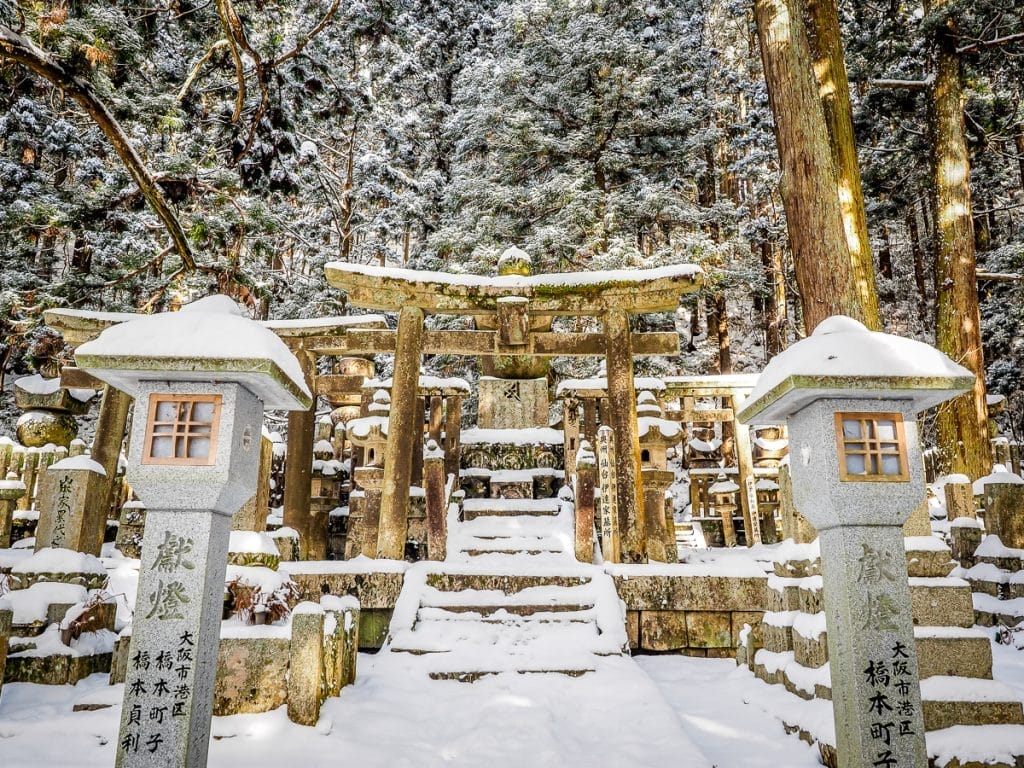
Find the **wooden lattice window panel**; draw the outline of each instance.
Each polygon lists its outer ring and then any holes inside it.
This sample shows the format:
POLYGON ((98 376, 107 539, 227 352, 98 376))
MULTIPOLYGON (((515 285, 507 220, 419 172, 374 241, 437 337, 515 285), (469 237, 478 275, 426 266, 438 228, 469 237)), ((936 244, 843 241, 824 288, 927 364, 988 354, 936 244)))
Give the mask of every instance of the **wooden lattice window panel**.
POLYGON ((143 464, 202 465, 212 465, 216 459, 217 437, 222 399, 222 395, 187 395, 155 394, 151 397, 143 454, 143 464))
POLYGON ((893 482, 909 481, 909 475, 903 419, 901 413, 877 413, 837 412, 835 418, 839 460, 839 472, 841 481, 870 481, 893 482))

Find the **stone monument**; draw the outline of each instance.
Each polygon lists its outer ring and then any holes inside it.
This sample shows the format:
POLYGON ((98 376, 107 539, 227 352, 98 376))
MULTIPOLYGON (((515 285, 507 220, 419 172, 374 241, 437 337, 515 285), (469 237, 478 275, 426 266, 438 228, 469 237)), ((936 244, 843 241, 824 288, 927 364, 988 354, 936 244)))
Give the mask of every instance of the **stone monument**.
POLYGON ((928 763, 902 526, 925 495, 924 468, 918 436, 917 414, 971 388, 974 375, 924 343, 870 331, 855 320, 837 315, 820 323, 812 335, 770 361, 738 417, 747 424, 789 424, 793 501, 819 533, 838 767, 925 768, 928 763))
POLYGON ((148 510, 141 554, 142 563, 130 645, 116 766, 202 768, 207 764, 212 704, 231 517, 253 494, 259 465, 263 408, 298 410, 310 408, 311 396, 298 361, 273 332, 241 316, 231 299, 213 295, 174 313, 149 316, 112 327, 76 350, 77 365, 102 381, 136 397, 128 468, 134 489, 148 510))

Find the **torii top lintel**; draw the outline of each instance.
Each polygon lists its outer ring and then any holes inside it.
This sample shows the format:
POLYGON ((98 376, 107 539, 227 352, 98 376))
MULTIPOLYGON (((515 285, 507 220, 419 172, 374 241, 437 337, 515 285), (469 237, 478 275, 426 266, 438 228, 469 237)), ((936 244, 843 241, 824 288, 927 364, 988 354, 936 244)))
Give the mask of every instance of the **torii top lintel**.
POLYGON ((600 315, 612 308, 632 314, 671 311, 677 307, 680 297, 701 288, 703 271, 695 265, 678 265, 642 270, 599 271, 522 276, 518 275, 492 276, 465 275, 332 262, 326 265, 326 277, 332 286, 346 291, 350 305, 385 311, 398 311, 405 307, 417 307, 428 313, 480 315, 497 312, 503 300, 526 299, 528 313, 532 315, 600 315))

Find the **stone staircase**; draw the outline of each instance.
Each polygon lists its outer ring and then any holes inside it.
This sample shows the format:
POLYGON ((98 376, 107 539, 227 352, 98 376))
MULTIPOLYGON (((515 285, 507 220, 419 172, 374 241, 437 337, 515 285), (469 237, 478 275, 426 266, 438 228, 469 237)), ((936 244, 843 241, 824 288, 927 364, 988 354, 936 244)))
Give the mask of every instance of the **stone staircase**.
POLYGON ((486 676, 510 673, 580 676, 595 671, 602 657, 628 655, 623 610, 611 577, 596 567, 576 563, 573 553, 573 505, 569 499, 477 499, 465 500, 462 521, 449 521, 448 560, 443 563, 420 562, 409 569, 392 619, 389 635, 382 652, 390 654, 392 660, 432 678, 472 682, 486 676))

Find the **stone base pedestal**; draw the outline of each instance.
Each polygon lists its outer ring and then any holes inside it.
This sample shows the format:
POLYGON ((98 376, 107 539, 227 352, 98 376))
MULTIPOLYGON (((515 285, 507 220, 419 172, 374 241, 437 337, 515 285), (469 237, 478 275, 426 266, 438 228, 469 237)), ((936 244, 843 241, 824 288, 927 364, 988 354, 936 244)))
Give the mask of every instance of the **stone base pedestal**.
POLYGON ((489 429, 508 429, 538 427, 547 427, 549 420, 549 399, 547 378, 542 378, 518 380, 481 377, 479 384, 479 396, 478 419, 479 427, 489 429))

